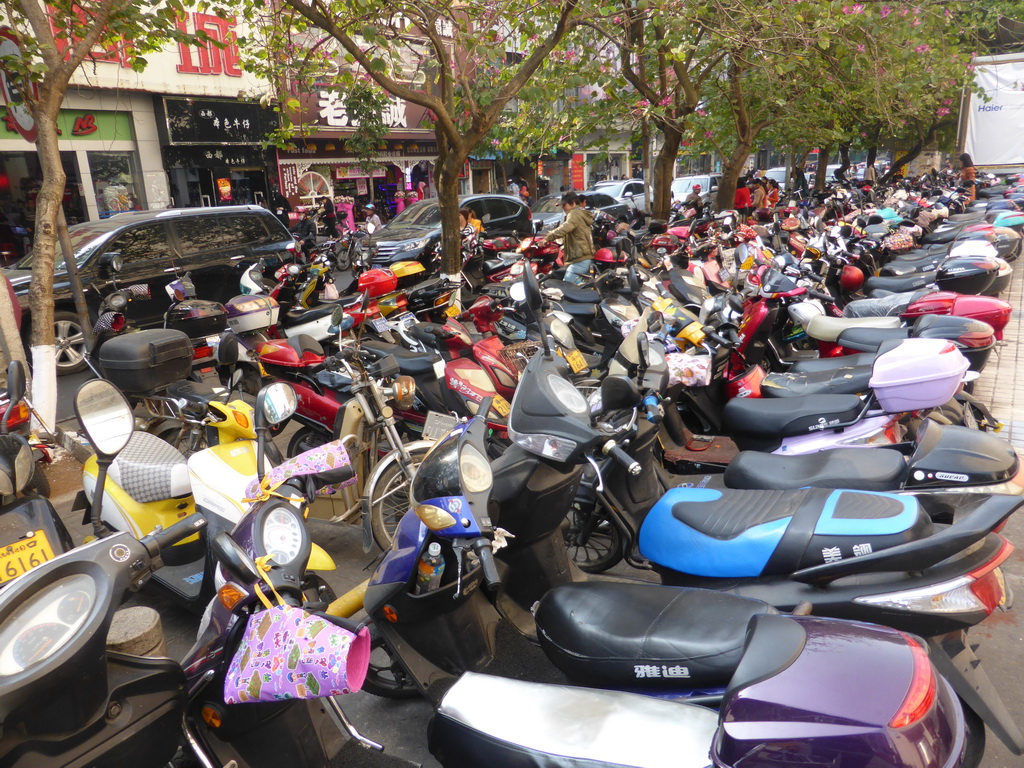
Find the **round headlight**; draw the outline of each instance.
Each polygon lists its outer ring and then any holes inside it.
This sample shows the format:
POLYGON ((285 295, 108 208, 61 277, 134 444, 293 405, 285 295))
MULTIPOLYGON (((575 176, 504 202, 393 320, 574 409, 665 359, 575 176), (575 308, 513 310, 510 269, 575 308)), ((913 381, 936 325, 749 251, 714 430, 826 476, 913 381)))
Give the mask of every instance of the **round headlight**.
POLYGON ((407 410, 413 406, 416 389, 415 380, 410 376, 403 376, 395 377, 393 385, 395 406, 400 410, 407 410))
POLYGON ((490 490, 493 480, 493 475, 489 462, 473 446, 466 444, 460 453, 459 465, 462 487, 469 493, 483 493, 490 490))
POLYGON ((107 299, 107 305, 111 311, 122 312, 128 304, 128 296, 123 292, 119 291, 110 295, 107 299))
POLYGON ((589 412, 587 402, 581 393, 576 389, 574 385, 556 374, 549 374, 547 378, 548 385, 557 401, 565 407, 572 413, 581 415, 589 412))
POLYGON ((21 492, 32 477, 35 469, 32 450, 28 444, 23 443, 19 450, 14 462, 14 480, 17 492, 21 492))
POLYGON ((570 348, 575 348, 575 344, 571 330, 567 324, 559 319, 553 317, 549 319, 549 329, 556 342, 563 347, 570 348))

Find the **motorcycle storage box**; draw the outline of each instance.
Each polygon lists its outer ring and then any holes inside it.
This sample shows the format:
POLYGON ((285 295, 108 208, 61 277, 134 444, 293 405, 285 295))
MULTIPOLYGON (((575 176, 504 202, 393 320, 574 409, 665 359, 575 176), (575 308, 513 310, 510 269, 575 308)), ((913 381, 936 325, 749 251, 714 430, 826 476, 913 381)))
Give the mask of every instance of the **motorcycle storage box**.
POLYGON ((398 286, 398 279, 396 275, 391 269, 378 268, 369 270, 359 277, 357 284, 357 292, 361 295, 368 290, 370 298, 377 298, 396 291, 398 286))
POLYGON ((392 264, 390 268, 397 280, 397 290, 407 289, 422 280, 426 271, 425 267, 419 261, 403 261, 392 264))
POLYGON ((246 333, 264 330, 277 324, 280 308, 278 303, 273 297, 262 295, 241 295, 233 298, 225 304, 228 326, 236 333, 246 333))
POLYGON ((967 359, 957 350, 955 344, 949 340, 913 338, 905 340, 893 349, 878 356, 875 361, 869 385, 873 390, 881 407, 890 413, 899 413, 940 406, 949 401, 959 388, 962 378, 969 366, 967 359))
POLYGON ((1012 316, 1012 304, 996 298, 959 294, 952 292, 945 291, 931 293, 911 303, 901 315, 904 320, 924 315, 951 315, 978 320, 986 323, 994 328, 996 340, 1002 340, 1003 331, 1012 316))
POLYGON ((912 335, 916 338, 943 339, 953 340, 970 365, 971 370, 982 371, 994 347, 996 337, 992 326, 977 319, 955 316, 929 315, 918 318, 914 323, 912 335))
POLYGON ((100 364, 107 379, 123 392, 131 394, 140 394, 154 392, 185 378, 191 373, 193 357, 193 346, 188 336, 181 331, 172 329, 151 329, 127 334, 110 339, 101 346, 99 354, 100 364))
POLYGON ((998 274, 1000 267, 999 262, 993 259, 975 257, 951 258, 944 261, 936 275, 936 283, 942 291, 953 291, 965 294, 982 294, 991 286, 998 274))
POLYGON ((224 305, 218 302, 195 299, 189 299, 172 306, 168 311, 166 321, 166 328, 183 332, 190 338, 198 339, 219 334, 227 328, 227 315, 224 305))

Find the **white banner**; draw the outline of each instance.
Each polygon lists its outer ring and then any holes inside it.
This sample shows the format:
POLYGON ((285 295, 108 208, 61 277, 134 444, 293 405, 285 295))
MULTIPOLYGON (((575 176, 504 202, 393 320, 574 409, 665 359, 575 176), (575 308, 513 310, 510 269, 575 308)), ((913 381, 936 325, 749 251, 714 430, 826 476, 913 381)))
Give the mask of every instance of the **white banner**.
POLYGON ((988 96, 988 102, 972 93, 968 101, 965 141, 965 151, 970 155, 976 166, 1005 166, 1024 165, 1024 59, 1018 54, 975 59, 976 81, 988 96))

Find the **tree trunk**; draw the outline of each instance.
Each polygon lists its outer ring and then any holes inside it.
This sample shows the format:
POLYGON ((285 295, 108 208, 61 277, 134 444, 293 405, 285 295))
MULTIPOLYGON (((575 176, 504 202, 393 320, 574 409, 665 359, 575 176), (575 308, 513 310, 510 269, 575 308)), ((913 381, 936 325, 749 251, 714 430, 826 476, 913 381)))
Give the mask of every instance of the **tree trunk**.
POLYGON ((663 141, 662 145, 658 152, 654 168, 653 211, 653 218, 667 220, 669 216, 671 207, 671 185, 674 178, 675 167, 682 136, 681 127, 676 125, 662 125, 661 130, 663 141))
POLYGON ((886 184, 896 175, 900 168, 904 166, 916 158, 921 152, 924 145, 924 141, 919 141, 913 145, 901 156, 894 160, 888 172, 879 179, 879 184, 886 184))
POLYGON ((733 208, 735 200, 735 194, 737 190, 737 182, 753 146, 753 137, 746 140, 738 141, 736 146, 730 156, 723 161, 722 175, 716 197, 716 209, 720 211, 733 208))
POLYGON ((29 291, 29 303, 32 325, 30 346, 33 370, 32 387, 33 405, 45 424, 41 425, 33 415, 33 429, 43 432, 53 428, 56 422, 56 399, 57 389, 55 360, 54 307, 52 293, 57 237, 57 223, 64 193, 66 178, 59 152, 56 120, 59 103, 53 108, 42 98, 36 108, 35 118, 38 129, 36 144, 41 166, 43 181, 36 199, 35 237, 33 247, 32 279, 29 291))
POLYGON ((814 187, 815 191, 823 191, 827 182, 827 167, 831 154, 831 145, 826 145, 819 150, 818 162, 816 166, 815 181, 814 187))
POLYGON ((876 161, 878 148, 874 143, 867 149, 866 167, 870 167, 874 165, 876 161))
POLYGON ((458 281, 462 269, 461 238, 459 223, 459 203, 458 199, 459 183, 459 175, 468 156, 468 151, 464 151, 460 148, 439 147, 440 153, 438 160, 436 181, 442 228, 441 247, 441 274, 458 281))

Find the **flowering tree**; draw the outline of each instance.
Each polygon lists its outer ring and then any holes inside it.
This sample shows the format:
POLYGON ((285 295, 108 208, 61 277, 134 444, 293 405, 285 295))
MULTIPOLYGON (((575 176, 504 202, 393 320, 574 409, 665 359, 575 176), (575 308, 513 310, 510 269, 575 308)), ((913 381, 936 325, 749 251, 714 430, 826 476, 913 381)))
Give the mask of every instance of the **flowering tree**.
POLYGON ((59 152, 57 118, 71 77, 86 60, 109 57, 112 52, 138 72, 146 67, 146 55, 173 40, 193 44, 210 40, 204 32, 194 35, 182 32, 176 24, 182 4, 138 0, 12 0, 0 6, 0 24, 10 28, 21 49, 17 56, 5 56, 0 63, 14 92, 25 126, 33 126, 24 135, 35 143, 42 171, 42 183, 37 196, 29 308, 32 318, 31 345, 34 405, 47 425, 55 424, 56 404, 56 383, 53 284, 59 220, 66 179, 59 152))
MULTIPOLYGON (((301 39, 317 45, 324 34, 339 47, 347 65, 335 73, 336 86, 351 87, 359 79, 371 80, 388 93, 429 110, 438 144, 436 179, 442 223, 443 272, 454 277, 462 269, 458 220, 458 179, 471 152, 478 146, 514 98, 541 99, 545 96, 530 85, 531 77, 579 23, 578 0, 557 0, 551 3, 533 3, 522 0, 447 0, 434 4, 389 0, 383 3, 366 0, 283 0, 283 6, 294 13, 293 17, 278 16, 289 28, 279 39, 301 39)), ((260 15, 265 7, 253 2, 248 13, 260 15)), ((272 65, 278 57, 272 49, 267 61, 272 65)))

